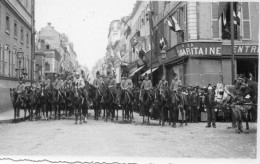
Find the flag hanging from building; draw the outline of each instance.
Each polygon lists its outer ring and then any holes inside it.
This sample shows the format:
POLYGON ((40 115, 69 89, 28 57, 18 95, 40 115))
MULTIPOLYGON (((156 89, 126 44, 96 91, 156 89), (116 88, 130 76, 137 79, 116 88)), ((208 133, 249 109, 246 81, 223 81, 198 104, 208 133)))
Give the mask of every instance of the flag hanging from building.
POLYGON ((241 5, 242 4, 238 3, 237 13, 235 10, 235 8, 233 12, 234 20, 234 24, 238 25, 239 27, 240 25, 240 19, 241 9, 241 5))
POLYGON ((168 44, 166 39, 164 38, 166 37, 162 37, 159 42, 159 46, 161 50, 166 46, 168 45, 166 44, 168 44))
POLYGON ((174 17, 173 14, 171 17, 170 15, 167 21, 170 28, 172 30, 175 32, 177 32, 181 30, 181 29, 177 21, 174 17))
MULTIPOLYGON (((229 8, 231 3, 229 2, 219 2, 218 9, 218 19, 220 18, 223 13, 223 24, 225 25, 227 23, 227 19, 226 19, 228 12, 227 14, 228 8, 228 6, 229 8)), ((238 5, 238 9, 236 13, 236 7, 232 8, 235 10, 233 10, 233 14, 234 22, 232 22, 236 25, 239 25, 240 27, 240 17, 241 9, 241 5, 242 4, 238 3, 239 7, 238 5)))
POLYGON ((220 18, 223 12, 226 12, 228 6, 228 2, 219 2, 218 7, 218 20, 220 18))
POLYGON ((128 24, 126 31, 125 29, 124 35, 126 36, 126 40, 128 37, 131 33, 131 29, 129 25, 128 24))

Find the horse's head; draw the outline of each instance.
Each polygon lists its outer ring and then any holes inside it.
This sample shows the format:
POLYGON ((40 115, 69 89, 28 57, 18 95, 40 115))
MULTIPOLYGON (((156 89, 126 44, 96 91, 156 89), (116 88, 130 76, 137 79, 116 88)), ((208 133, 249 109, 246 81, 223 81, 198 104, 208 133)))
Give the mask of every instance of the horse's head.
POLYGON ((224 85, 221 83, 217 83, 215 91, 215 97, 214 101, 218 103, 222 103, 223 102, 224 90, 224 85))

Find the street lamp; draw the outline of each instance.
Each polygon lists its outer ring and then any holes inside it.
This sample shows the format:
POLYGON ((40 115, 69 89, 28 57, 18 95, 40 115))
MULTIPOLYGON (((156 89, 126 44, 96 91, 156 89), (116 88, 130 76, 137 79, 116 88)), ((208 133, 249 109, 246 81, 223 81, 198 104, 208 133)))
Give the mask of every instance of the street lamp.
POLYGON ((20 48, 21 49, 17 50, 16 55, 18 59, 18 64, 19 62, 18 69, 19 73, 18 74, 18 80, 20 83, 20 78, 21 74, 20 76, 21 66, 21 60, 23 59, 24 55, 24 53, 22 49, 20 48))
POLYGON ((163 76, 166 76, 166 72, 165 63, 166 58, 167 60, 166 51, 164 50, 165 49, 161 50, 160 54, 163 66, 163 76))

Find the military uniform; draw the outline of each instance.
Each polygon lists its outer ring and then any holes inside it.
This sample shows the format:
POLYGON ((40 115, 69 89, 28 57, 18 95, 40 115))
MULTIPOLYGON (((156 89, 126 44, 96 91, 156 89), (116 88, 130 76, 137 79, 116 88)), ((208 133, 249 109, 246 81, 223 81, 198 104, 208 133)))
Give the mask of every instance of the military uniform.
POLYGON ((64 83, 64 87, 69 88, 73 87, 72 86, 72 81, 70 80, 65 80, 64 83))
POLYGON ((207 116, 208 114, 207 118, 208 117, 207 121, 208 123, 207 127, 211 127, 211 123, 212 123, 214 128, 216 122, 215 109, 214 110, 215 104, 215 100, 214 102, 215 96, 215 92, 213 91, 210 93, 209 91, 205 96, 205 105, 207 109, 207 116))
POLYGON ((51 79, 45 79, 43 82, 43 83, 45 87, 45 89, 49 89, 50 87, 50 83, 51 85, 50 80, 51 79))
POLYGON ((62 79, 58 80, 60 79, 56 79, 55 82, 55 89, 58 89, 56 90, 61 89, 63 88, 63 80, 62 79))
POLYGON ((84 80, 82 78, 78 78, 77 80, 77 77, 74 81, 75 85, 79 87, 77 88, 83 89, 85 86, 84 80))
POLYGON ((190 100, 191 110, 192 118, 192 122, 198 122, 198 113, 200 102, 200 97, 197 91, 193 91, 191 95, 191 100, 190 98, 191 102, 190 100))
POLYGON ((168 82, 164 80, 165 81, 161 80, 160 79, 158 86, 160 93, 161 93, 166 90, 167 90, 168 84, 168 82))
POLYGON ((104 85, 103 79, 100 77, 98 77, 98 78, 94 80, 93 85, 97 88, 99 88, 103 83, 104 85))
POLYGON ((123 90, 127 90, 130 91, 130 89, 134 88, 133 87, 133 84, 131 79, 125 79, 127 80, 122 80, 121 83, 121 87, 123 90))
POLYGON ((36 83, 36 88, 40 89, 43 83, 41 80, 36 83))
POLYGON ((19 84, 17 87, 17 92, 18 94, 25 90, 25 84, 21 83, 23 84, 19 84))
POLYGON ((172 91, 177 91, 179 86, 183 85, 182 84, 181 80, 175 79, 173 80, 172 81, 170 88, 172 91))
POLYGON ((141 86, 141 89, 148 90, 152 89, 152 85, 151 80, 144 80, 141 86))

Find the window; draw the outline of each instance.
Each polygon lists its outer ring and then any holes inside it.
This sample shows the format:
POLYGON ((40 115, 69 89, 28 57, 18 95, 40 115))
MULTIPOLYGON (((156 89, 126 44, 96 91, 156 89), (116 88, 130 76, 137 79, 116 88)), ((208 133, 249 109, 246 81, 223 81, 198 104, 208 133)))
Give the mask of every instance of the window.
POLYGON ((27 32, 26 35, 26 44, 28 48, 29 45, 29 32, 27 32))
MULTIPOLYGON (((225 39, 230 40, 231 38, 231 20, 230 7, 230 3, 228 3, 226 12, 223 13, 221 17, 222 34, 222 39, 225 39)), ((239 37, 240 32, 239 27, 240 29, 240 21, 237 22, 235 18, 234 19, 234 39, 239 39, 240 35, 239 37)), ((239 3, 237 2, 235 2, 233 3, 234 7, 233 5, 234 11, 234 15, 240 14, 239 3)))
POLYGON ((3 50, 2 52, 3 48, 1 44, 0 47, 0 75, 4 74, 3 73, 3 58, 4 60, 3 56, 3 52, 2 54, 3 50))
POLYGON ((9 35, 10 31, 10 18, 8 14, 6 16, 6 33, 8 33, 9 35))
MULTIPOLYGON (((1 14, 2 16, 1 12, 2 10, 1 9, 1 5, 0 8, 0 19, 1 17, 2 18, 1 14)), ((1 26, 1 19, 0 20, 0 28, 1 26)))
POLYGON ((21 28, 21 42, 23 45, 24 37, 24 31, 22 26, 21 28))
POLYGON ((9 73, 9 69, 10 71, 9 66, 10 60, 9 59, 10 55, 10 51, 8 46, 6 46, 4 52, 4 74, 5 76, 9 76, 10 74, 9 73))
POLYGON ((14 50, 12 55, 13 57, 13 61, 12 65, 13 63, 12 67, 13 71, 12 74, 13 72, 13 77, 15 77, 16 73, 15 69, 16 67, 16 59, 17 57, 15 52, 17 51, 15 50, 14 50))
POLYGON ((15 20, 14 25, 14 38, 17 39, 17 34, 18 36, 17 29, 17 22, 15 20))
POLYGON ((46 45, 46 49, 50 49, 50 46, 48 45, 46 45))

